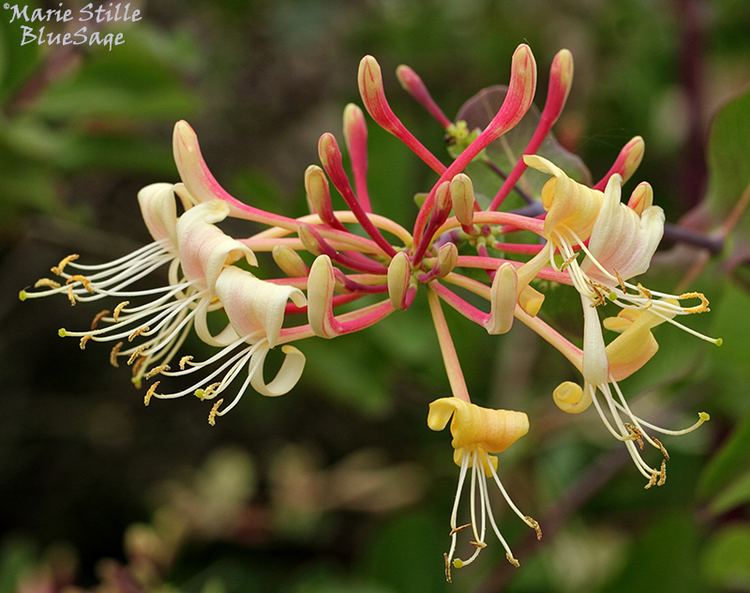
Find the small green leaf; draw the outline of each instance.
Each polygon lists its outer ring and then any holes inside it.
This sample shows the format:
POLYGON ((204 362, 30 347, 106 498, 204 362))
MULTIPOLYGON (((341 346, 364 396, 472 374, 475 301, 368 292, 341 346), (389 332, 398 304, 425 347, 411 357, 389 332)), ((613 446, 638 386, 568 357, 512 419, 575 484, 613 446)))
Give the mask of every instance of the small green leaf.
POLYGON ((744 504, 750 501, 750 471, 748 471, 734 481, 721 492, 717 496, 711 503, 711 509, 714 513, 719 514, 744 504))

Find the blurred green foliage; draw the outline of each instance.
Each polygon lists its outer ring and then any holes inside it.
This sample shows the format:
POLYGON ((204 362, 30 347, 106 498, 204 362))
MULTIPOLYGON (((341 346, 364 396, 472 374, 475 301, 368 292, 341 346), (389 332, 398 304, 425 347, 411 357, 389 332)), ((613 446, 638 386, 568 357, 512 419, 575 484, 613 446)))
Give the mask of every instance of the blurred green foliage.
MULTIPOLYGON (((3 240, 4 330, 0 351, 5 398, 0 424, 1 593, 55 591, 73 582, 89 591, 99 582, 117 583, 124 566, 140 572, 157 592, 411 593, 417 591, 488 591, 487 582, 512 592, 726 591, 750 591, 750 399, 748 292, 726 271, 742 259, 747 242, 748 216, 691 284, 712 298, 712 313, 689 321, 696 329, 725 338, 719 350, 668 327, 659 328, 660 354, 622 388, 638 410, 668 426, 689 425, 697 409, 711 412, 712 421, 690 437, 668 440, 672 458, 668 487, 647 493, 593 414, 565 418, 551 403, 551 389, 574 374, 553 350, 519 327, 501 339, 488 337, 452 311, 446 311, 474 398, 484 405, 528 410, 533 426, 528 436, 503 458, 503 479, 524 510, 559 523, 538 546, 507 512, 500 513, 501 526, 524 565, 515 573, 494 546, 446 586, 442 562, 456 477, 447 435, 428 432, 425 404, 448 390, 424 301, 360 335, 302 345, 309 360, 302 385, 279 401, 248 397, 212 431, 205 423, 205 410, 197 401, 161 402, 145 411, 123 372, 106 368, 106 352, 93 348, 84 354, 55 338, 58 325, 88 325, 89 313, 57 302, 16 304, 14 293, 71 250, 99 260, 122 254, 146 235, 134 207, 136 190, 149 182, 175 179, 169 136, 172 122, 188 116, 200 134, 209 164, 235 195, 290 216, 304 213, 302 171, 316 156, 316 136, 327 129, 340 134, 341 108, 356 97, 356 64, 362 54, 373 53, 388 73, 403 61, 415 67, 450 117, 483 87, 506 82, 511 52, 518 42, 528 41, 538 58, 541 104, 550 60, 560 46, 573 50, 577 70, 568 108, 554 131, 562 148, 582 157, 595 180, 606 170, 622 145, 636 133, 646 138, 647 154, 635 180, 650 180, 671 221, 688 214, 680 169, 691 119, 683 83, 685 3, 631 0, 504 3, 484 0, 450 3, 434 1, 266 2, 164 0, 145 4, 145 20, 126 30, 127 44, 112 51, 60 52, 20 46, 16 28, 0 18, 0 236, 3 240), (586 495, 568 509, 570 492, 586 495), (605 473, 605 482, 587 491, 605 473)), ((707 208, 685 220, 699 230, 715 231, 748 185, 750 9, 745 1, 693 2, 703 36, 703 109, 696 122, 705 131, 717 111, 708 143, 709 185, 707 208)), ((376 209, 408 225, 415 214, 413 196, 431 186, 431 172, 386 134, 370 125, 370 183, 376 209)), ((682 244, 659 254, 647 285, 668 291, 705 255, 682 244)), ((387 91, 398 114, 436 154, 443 150, 443 131, 397 90, 395 76, 386 75, 387 91)), ((579 303, 574 292, 549 285, 543 314, 573 340, 580 339, 579 303)), ((234 233, 253 232, 239 223, 234 233)))

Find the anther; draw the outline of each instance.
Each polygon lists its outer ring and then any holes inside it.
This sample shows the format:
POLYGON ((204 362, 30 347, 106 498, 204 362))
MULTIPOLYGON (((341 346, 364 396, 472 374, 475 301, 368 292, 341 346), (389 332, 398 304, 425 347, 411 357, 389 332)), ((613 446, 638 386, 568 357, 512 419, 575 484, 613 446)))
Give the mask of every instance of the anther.
POLYGON ((128 342, 131 342, 137 337, 150 330, 149 326, 145 325, 137 328, 128 336, 128 342))
POLYGON ((472 540, 470 540, 469 543, 470 544, 480 550, 481 550, 487 547, 487 544, 484 542, 472 540))
POLYGON ((471 526, 471 523, 467 523, 454 528, 450 530, 449 536, 451 536, 471 526))
POLYGON ((652 293, 644 286, 640 283, 637 283, 637 288, 640 294, 643 296, 648 299, 652 299, 653 297, 652 293))
POLYGON ((451 567, 451 563, 447 553, 443 553, 444 562, 445 566, 445 578, 447 583, 452 583, 451 567))
POLYGON ((113 312, 113 318, 115 322, 119 322, 119 317, 122 311, 129 303, 129 301, 122 301, 122 302, 118 304, 115 308, 113 312))
POLYGON ((62 275, 64 270, 67 265, 73 261, 77 260, 80 256, 77 254, 71 254, 61 259, 57 266, 53 266, 50 270, 53 274, 62 275))
MULTIPOLYGON (((133 364, 137 358, 141 356, 145 349, 145 346, 140 346, 132 353, 127 362, 128 367, 129 366, 133 365, 133 364)), ((135 373, 135 368, 134 371, 135 373)))
POLYGON ((516 568, 520 568, 520 562, 514 557, 509 553, 507 553, 506 556, 507 561, 516 568))
POLYGON ((658 477, 657 486, 663 486, 666 482, 666 460, 662 460, 661 467, 660 465, 660 470, 658 473, 658 477))
POLYGON ((79 346, 81 350, 85 350, 87 344, 91 339, 92 338, 90 335, 86 335, 82 337, 81 338, 79 342, 79 346))
POLYGON ((208 422, 210 426, 215 426, 216 421, 216 417, 218 414, 219 407, 223 404, 223 398, 217 401, 212 407, 209 413, 208 418, 208 422))
POLYGON ((34 288, 39 288, 44 287, 56 289, 61 287, 61 284, 51 279, 47 278, 41 278, 34 283, 34 288))
POLYGON ((111 349, 109 357, 109 361, 111 365, 116 368, 119 368, 119 364, 117 360, 121 349, 123 345, 123 342, 119 342, 111 349))
POLYGON ((541 527, 538 521, 532 517, 527 514, 524 518, 525 523, 535 531, 536 537, 538 541, 541 541, 543 536, 541 527))
POLYGON ((151 398, 154 396, 157 388, 160 383, 159 381, 155 381, 149 388, 144 397, 144 405, 149 406, 151 398))
POLYGON ((203 389, 198 389, 195 391, 195 395, 198 399, 203 400, 212 398, 215 392, 220 386, 222 382, 216 382, 203 389))
POLYGON ((658 438, 653 438, 653 440, 657 447, 660 451, 662 454, 665 461, 669 461, 670 459, 669 453, 665 447, 658 438))
POLYGON ((73 286, 69 284, 67 291, 67 295, 69 302, 71 306, 75 306, 77 302, 77 300, 73 290, 73 286))
POLYGON ((144 377, 147 381, 148 380, 158 375, 163 372, 171 370, 169 364, 163 364, 149 370, 144 377))
POLYGON ((656 485, 657 485, 657 481, 660 477, 660 473, 656 471, 652 471, 649 481, 644 487, 644 489, 649 489, 656 485))
POLYGON ((94 292, 92 287, 91 282, 88 278, 81 274, 77 274, 71 276, 67 279, 66 284, 73 284, 78 282, 84 287, 86 291, 90 293, 94 292))
POLYGON ((110 314, 110 312, 107 308, 97 313, 94 317, 91 322, 90 329, 95 330, 102 318, 103 318, 110 314))
POLYGON ((185 370, 186 365, 192 361, 194 357, 191 355, 186 355, 181 358, 179 362, 179 366, 180 370, 185 370))
POLYGON ((678 296, 678 300, 695 299, 700 299, 700 304, 690 307, 683 308, 684 313, 702 313, 711 311, 709 307, 710 303, 706 296, 702 293, 698 292, 691 292, 687 293, 684 293, 678 296))
POLYGON ((630 423, 624 423, 624 426, 628 432, 628 439, 636 443, 641 451, 644 449, 644 445, 643 434, 637 427, 630 423))

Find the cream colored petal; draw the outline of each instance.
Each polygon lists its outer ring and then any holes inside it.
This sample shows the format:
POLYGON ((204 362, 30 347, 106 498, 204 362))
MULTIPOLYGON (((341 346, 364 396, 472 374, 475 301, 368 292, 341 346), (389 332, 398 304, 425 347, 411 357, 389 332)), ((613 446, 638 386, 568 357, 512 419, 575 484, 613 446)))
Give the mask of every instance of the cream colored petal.
POLYGON ((326 338, 332 338, 338 335, 332 307, 332 302, 335 286, 335 279, 331 259, 326 255, 319 255, 312 264, 308 277, 307 300, 308 320, 315 335, 326 338))
POLYGON ((212 333, 208 325, 208 310, 209 300, 205 299, 198 307, 194 320, 194 327, 196 334, 202 341, 208 345, 216 347, 223 347, 233 343, 238 340, 240 336, 236 333, 231 324, 229 323, 217 334, 212 333))
POLYGON ((512 328, 518 293, 518 279, 514 265, 507 263, 500 266, 495 274, 490 292, 491 312, 484 325, 489 334, 496 335, 507 333, 512 328))
POLYGON ((260 394, 269 397, 277 397, 285 394, 295 387, 301 377, 305 365, 306 359, 303 353, 295 347, 288 345, 282 346, 282 351, 285 355, 284 360, 274 379, 270 383, 266 383, 264 377, 264 365, 266 356, 269 350, 269 346, 265 345, 260 347, 253 356, 250 364, 251 382, 252 387, 260 394))
POLYGON ((592 306, 585 295, 581 295, 584 318, 583 357, 583 374, 585 381, 596 386, 608 383, 608 364, 602 330, 596 307, 592 306))
POLYGON ((174 185, 166 183, 155 183, 142 188, 138 193, 137 198, 144 222, 152 237, 157 241, 168 239, 173 247, 177 246, 176 234, 177 218, 176 203, 174 191, 174 185))
POLYGON ((307 302, 301 290, 290 286, 280 285, 258 279, 250 273, 233 266, 227 266, 219 275, 215 285, 215 291, 234 330, 240 336, 263 336, 268 340, 270 347, 275 346, 283 323, 286 304, 290 299, 298 306, 302 306, 307 302))
POLYGON ((221 200, 211 200, 197 205, 183 214, 177 222, 177 235, 180 260, 184 274, 189 280, 194 281, 203 287, 213 291, 216 280, 224 267, 235 262, 244 257, 250 265, 257 265, 257 261, 253 252, 247 246, 223 233, 215 224, 223 220, 229 212, 229 207, 221 200))
POLYGON ((434 431, 441 431, 446 427, 452 416, 461 402, 458 398, 452 397, 446 397, 435 400, 429 404, 427 423, 429 428, 434 431))

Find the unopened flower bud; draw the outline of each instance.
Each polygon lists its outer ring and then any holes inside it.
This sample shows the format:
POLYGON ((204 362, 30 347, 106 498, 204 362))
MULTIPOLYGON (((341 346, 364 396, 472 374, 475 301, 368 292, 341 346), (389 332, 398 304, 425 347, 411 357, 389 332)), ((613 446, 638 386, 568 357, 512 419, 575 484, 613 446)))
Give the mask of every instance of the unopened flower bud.
POLYGON ((457 266, 458 250, 455 244, 451 242, 448 242, 441 246, 438 251, 438 270, 439 268, 438 276, 443 277, 450 273, 457 266))
POLYGON ((308 273, 306 264, 296 251, 285 245, 275 245, 272 251, 272 256, 277 266, 289 277, 306 277, 308 273))
POLYGON ((557 386, 552 393, 554 402, 560 410, 570 414, 578 414, 584 411, 591 405, 592 401, 590 393, 584 390, 577 384, 570 381, 566 381, 557 386))
POLYGON ((330 258, 326 255, 321 255, 316 258, 311 267, 308 278, 307 299, 308 320, 315 335, 326 338, 333 338, 338 334, 332 308, 333 304, 333 295, 336 284, 334 271, 330 258))
POLYGON ((388 267, 387 278, 388 295, 392 305, 397 309, 405 309, 406 297, 411 279, 411 266, 407 252, 401 251, 393 257, 388 267))
POLYGON ((636 136, 627 143, 623 148, 621 152, 624 158, 621 175, 625 183, 635 172, 642 161, 645 151, 645 142, 641 136, 636 136))
POLYGON ((574 68, 573 57, 570 51, 566 49, 562 49, 555 56, 551 65, 548 91, 543 113, 543 117, 556 121, 562 112, 572 85, 574 68))
POLYGON ((517 47, 513 55, 511 67, 511 76, 505 99, 499 110, 485 129, 484 134, 488 134, 491 139, 496 139, 513 127, 519 122, 531 107, 536 87, 536 63, 532 52, 528 45, 522 44, 517 47))
POLYGON ((303 223, 299 225, 298 231, 298 235, 306 251, 317 256, 321 254, 321 250, 318 241, 309 225, 303 223))
POLYGON ((473 222, 475 200, 475 196, 472 181, 466 174, 460 173, 453 178, 450 184, 450 191, 453 203, 453 209, 457 219, 463 226, 470 226, 473 222))
POLYGON ((398 120, 389 105, 385 96, 381 67, 373 56, 367 55, 360 62, 358 74, 358 83, 361 96, 366 109, 372 118, 385 129, 393 133, 399 128, 398 120))
POLYGON ((367 151, 367 129, 363 112, 358 106, 350 103, 345 107, 343 118, 343 132, 352 168, 357 196, 367 212, 371 210, 366 180, 368 164, 367 151))
POLYGON ((506 263, 499 267, 495 274, 490 294, 491 308, 490 314, 484 324, 485 329, 492 335, 507 333, 512 328, 517 300, 518 279, 513 264, 506 263))
POLYGON ((433 99, 424 83, 417 73, 410 67, 406 65, 400 65, 396 70, 396 75, 403 89, 407 92, 421 105, 445 128, 451 125, 451 122, 433 99))
POLYGON ((439 185, 436 193, 435 212, 434 216, 439 219, 446 219, 452 208, 452 197, 450 189, 451 185, 450 183, 446 181, 439 185))

